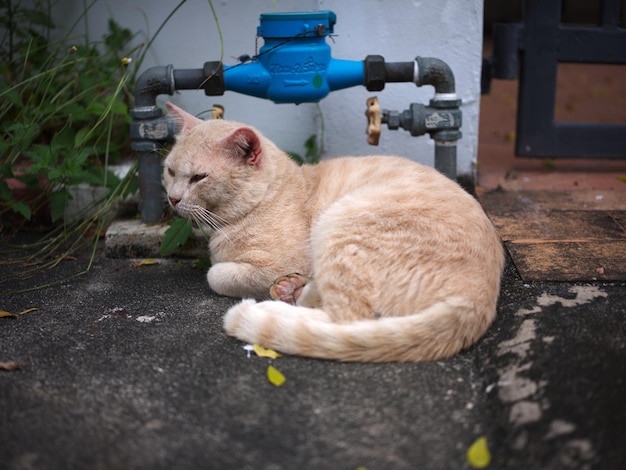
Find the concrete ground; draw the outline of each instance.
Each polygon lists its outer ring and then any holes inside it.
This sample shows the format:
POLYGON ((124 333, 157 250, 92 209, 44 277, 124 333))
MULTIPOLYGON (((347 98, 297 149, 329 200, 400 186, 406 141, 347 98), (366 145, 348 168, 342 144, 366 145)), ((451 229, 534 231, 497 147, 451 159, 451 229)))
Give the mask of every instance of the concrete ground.
MULTIPOLYGON (((448 360, 418 364, 346 364, 295 357, 263 358, 248 355, 240 342, 223 334, 221 316, 236 300, 211 293, 202 270, 193 268, 191 260, 158 260, 157 264, 140 265, 132 260, 106 258, 100 248, 89 273, 48 287, 19 294, 6 293, 59 280, 84 270, 90 253, 63 261, 58 267, 28 280, 8 279, 10 274, 27 268, 17 264, 2 264, 0 310, 15 314, 36 308, 18 317, 0 317, 0 428, 0 469, 175 469, 449 469, 470 468, 465 452, 476 439, 485 435, 492 457, 490 468, 624 468, 626 424, 626 284, 620 281, 546 282, 524 280, 510 258, 504 275, 497 320, 479 344, 448 360), (270 363, 284 374, 286 381, 280 388, 269 383, 266 373, 270 363)), ((493 210, 499 206, 487 198, 485 203, 493 210)), ((3 252, 4 261, 17 255, 3 252)))
MULTIPOLYGON (((24 254, 7 250, 11 243, 37 240, 39 236, 21 234, 17 239, 0 238, 0 310, 20 317, 0 316, 0 469, 391 469, 470 469, 466 454, 475 439, 485 435, 493 469, 626 469, 626 265, 626 168, 623 163, 521 160, 513 158, 515 82, 494 82, 493 92, 481 102, 479 197, 501 234, 509 256, 504 276, 496 321, 478 344, 448 360, 418 364, 346 364, 295 357, 263 358, 248 354, 241 343, 223 334, 220 317, 236 300, 218 296, 208 289, 203 270, 195 268, 191 259, 170 259, 142 265, 131 258, 108 258, 100 245, 88 274, 74 277, 89 265, 88 251, 28 280, 9 277, 30 267, 6 262, 24 254), (286 382, 278 388, 266 376, 270 363, 284 374, 286 382), (50 287, 19 293, 12 292, 50 283, 50 287)), ((590 107, 584 101, 591 96, 570 92, 571 79, 564 79, 556 116, 574 120, 573 114, 617 110, 612 122, 624 120, 624 106, 611 106, 625 83, 614 69, 574 69, 584 88, 607 105, 590 107)), ((144 257, 158 253, 158 243, 132 235, 107 254, 144 257)), ((127 234, 128 224, 122 224, 116 233, 127 234)))

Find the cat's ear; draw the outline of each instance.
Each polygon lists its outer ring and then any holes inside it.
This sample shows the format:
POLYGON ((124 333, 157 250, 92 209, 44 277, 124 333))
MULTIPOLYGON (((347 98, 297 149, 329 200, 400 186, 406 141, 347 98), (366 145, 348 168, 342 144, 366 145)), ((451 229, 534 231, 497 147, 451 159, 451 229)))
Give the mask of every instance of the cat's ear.
POLYGON ((257 134, 252 129, 243 127, 238 129, 227 138, 227 145, 237 157, 245 161, 248 165, 258 167, 261 165, 262 149, 260 140, 257 134))
POLYGON ((180 133, 183 134, 187 132, 204 121, 188 113, 170 102, 166 102, 166 106, 169 112, 179 124, 180 133))

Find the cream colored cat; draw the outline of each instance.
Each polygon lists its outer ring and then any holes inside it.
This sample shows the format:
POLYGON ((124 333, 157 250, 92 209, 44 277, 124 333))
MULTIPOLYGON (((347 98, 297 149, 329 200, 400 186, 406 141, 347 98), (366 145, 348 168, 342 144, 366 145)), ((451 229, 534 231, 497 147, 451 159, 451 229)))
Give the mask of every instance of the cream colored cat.
POLYGON ((349 157, 326 160, 315 166, 299 166, 255 129, 239 123, 222 120, 202 121, 170 104, 170 111, 180 119, 182 130, 164 164, 164 176, 169 202, 182 215, 211 228, 210 249, 212 265, 207 274, 210 289, 222 295, 247 298, 226 312, 223 323, 227 333, 242 340, 291 354, 346 361, 423 361, 448 357, 477 341, 494 319, 504 256, 497 233, 477 202, 460 186, 432 169, 399 157, 349 157), (258 302, 249 298, 266 299, 271 287, 273 295, 296 304, 275 300, 258 302))

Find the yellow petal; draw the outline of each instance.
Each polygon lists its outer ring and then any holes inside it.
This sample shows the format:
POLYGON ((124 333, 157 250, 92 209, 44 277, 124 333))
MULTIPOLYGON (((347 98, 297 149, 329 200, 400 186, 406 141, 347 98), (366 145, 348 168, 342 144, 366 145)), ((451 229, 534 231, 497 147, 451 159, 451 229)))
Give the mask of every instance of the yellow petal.
POLYGON ((131 266, 134 267, 148 266, 151 265, 159 264, 159 263, 156 259, 150 258, 145 258, 147 259, 138 260, 131 263, 131 266))
POLYGON ((267 377, 269 381, 269 382, 278 387, 282 385, 283 385, 286 380, 284 376, 281 372, 271 365, 269 365, 267 371, 267 377))
POLYGON ((467 459, 471 467, 475 468, 480 469, 486 468, 490 463, 491 459, 491 455, 488 448, 487 444, 487 440, 485 436, 481 436, 468 448, 467 455, 467 459))
POLYGON ((0 311, 0 318, 9 317, 18 318, 20 317, 16 314, 11 313, 6 311, 0 311))
POLYGON ((262 357, 267 357, 273 359, 277 359, 275 358, 281 357, 281 354, 273 350, 264 348, 258 344, 254 344, 253 349, 257 356, 262 357))

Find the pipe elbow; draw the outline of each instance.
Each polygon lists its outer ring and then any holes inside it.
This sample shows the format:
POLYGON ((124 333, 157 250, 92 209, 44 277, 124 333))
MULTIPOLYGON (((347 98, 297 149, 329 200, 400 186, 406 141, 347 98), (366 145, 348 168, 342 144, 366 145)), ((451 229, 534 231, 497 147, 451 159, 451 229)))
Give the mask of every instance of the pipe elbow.
POLYGON ((434 86, 436 93, 439 94, 455 93, 455 82, 454 75, 448 64, 437 58, 416 57, 417 70, 416 71, 415 82, 417 86, 430 85, 434 86))
POLYGON ((175 90, 174 84, 173 65, 155 66, 144 71, 137 79, 135 87, 135 107, 138 108, 156 106, 156 96, 163 94, 173 94, 175 90))

